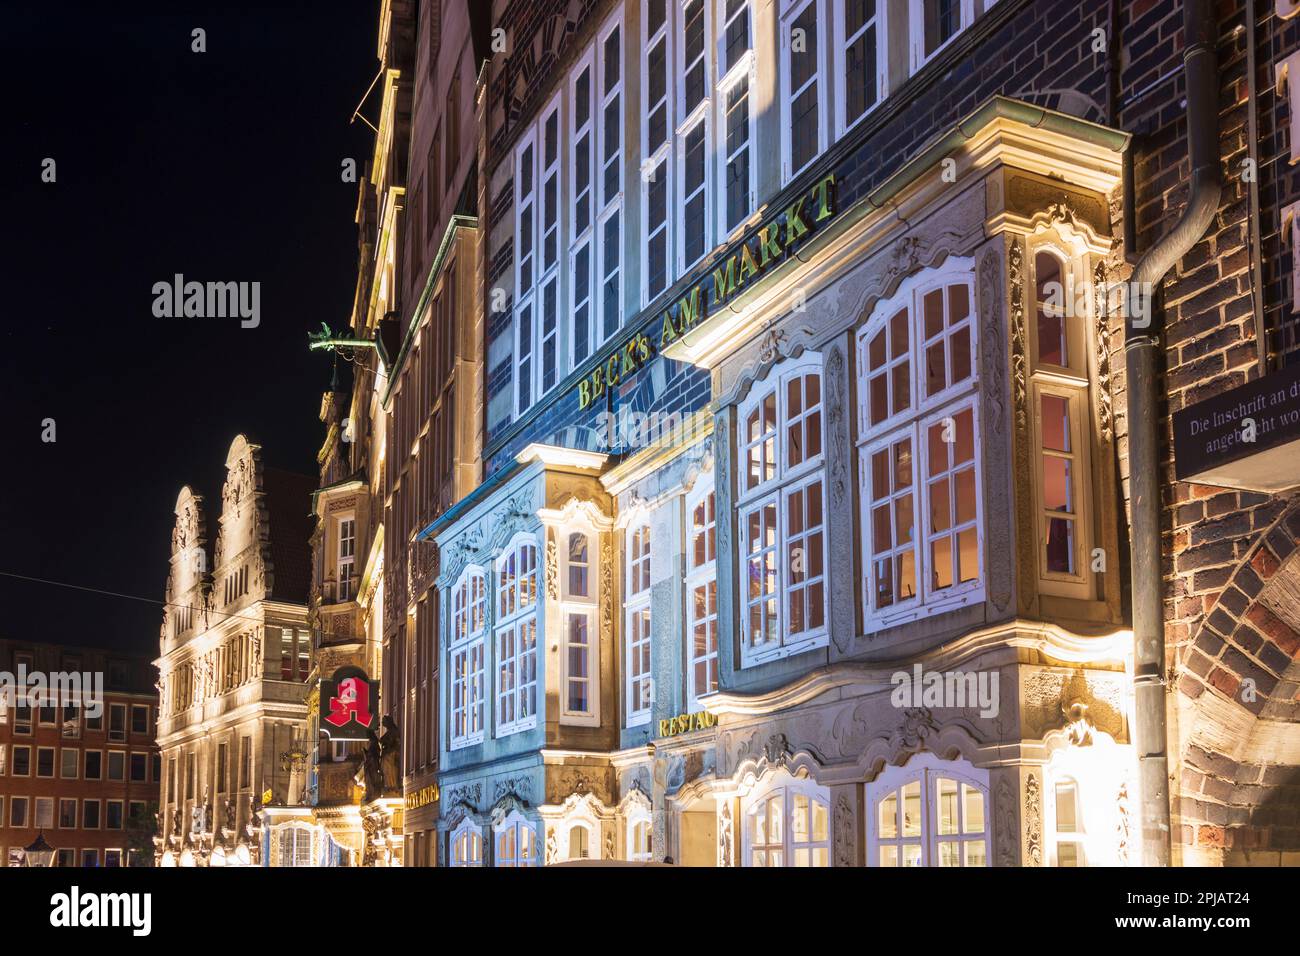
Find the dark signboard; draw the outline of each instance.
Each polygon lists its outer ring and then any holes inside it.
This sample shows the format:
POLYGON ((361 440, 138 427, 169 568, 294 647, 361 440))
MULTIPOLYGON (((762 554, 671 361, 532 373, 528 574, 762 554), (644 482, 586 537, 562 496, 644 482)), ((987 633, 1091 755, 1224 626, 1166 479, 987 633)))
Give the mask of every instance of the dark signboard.
POLYGON ((1279 492, 1300 484, 1300 363, 1274 372, 1262 378, 1178 411, 1173 416, 1176 476, 1179 480, 1265 492, 1279 492))
POLYGON ((379 682, 370 680, 361 668, 346 666, 335 671, 331 678, 322 679, 320 687, 320 731, 331 741, 366 741, 379 726, 379 682))

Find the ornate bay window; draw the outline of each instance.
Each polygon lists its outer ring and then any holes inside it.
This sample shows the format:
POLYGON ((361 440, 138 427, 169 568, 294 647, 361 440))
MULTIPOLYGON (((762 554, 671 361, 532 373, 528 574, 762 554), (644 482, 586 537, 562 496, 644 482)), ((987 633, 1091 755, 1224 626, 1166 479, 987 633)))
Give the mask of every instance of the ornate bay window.
POLYGON ((868 866, 989 866, 989 803, 987 771, 976 769, 965 761, 943 761, 925 753, 913 758, 906 767, 888 767, 867 789, 868 821, 868 866))
POLYGON ((754 384, 738 408, 740 467, 738 498, 742 577, 742 667, 820 646, 826 641, 826 557, 821 357, 813 352, 774 367, 763 381, 754 384))
POLYGON ((857 335, 859 472, 864 579, 863 596, 866 631, 873 631, 929 613, 982 600, 982 535, 978 444, 977 347, 973 305, 973 278, 969 260, 951 260, 940 270, 929 270, 904 282, 892 299, 879 303, 857 335))
POLYGON ((449 669, 451 677, 449 692, 450 728, 449 748, 453 750, 481 742, 484 736, 485 724, 484 702, 485 694, 486 616, 486 578, 481 568, 465 567, 453 590, 452 599, 452 627, 449 639, 449 669))
POLYGON ((496 673, 496 735, 502 736, 535 726, 537 709, 537 587, 538 553, 535 537, 530 533, 522 533, 513 539, 497 562, 497 595, 495 629, 496 673))
POLYGON ((561 628, 560 693, 560 718, 562 723, 591 726, 599 725, 600 634, 598 612, 600 586, 596 576, 598 536, 594 528, 570 523, 557 531, 560 538, 560 550, 563 560, 560 576, 562 589, 559 619, 561 628))

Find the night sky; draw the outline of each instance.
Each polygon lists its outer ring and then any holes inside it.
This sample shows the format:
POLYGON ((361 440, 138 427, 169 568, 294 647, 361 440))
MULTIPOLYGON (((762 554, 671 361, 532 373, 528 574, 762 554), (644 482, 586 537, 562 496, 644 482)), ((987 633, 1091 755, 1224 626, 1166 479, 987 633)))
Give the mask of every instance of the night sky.
MULTIPOLYGON (((162 601, 176 495, 187 482, 206 497, 210 540, 215 537, 226 451, 240 431, 262 444, 265 463, 313 475, 323 430, 316 418, 332 359, 306 349, 308 330, 347 322, 356 278, 355 184, 341 181, 344 157, 363 167, 373 141, 366 125, 348 120, 376 73, 377 0, 258 0, 58 3, 2 1, 0 9, 0 69, 4 74, 2 315, 0 392, 8 425, 0 461, 0 571, 162 601), (197 281, 261 282, 260 326, 242 329, 239 318, 155 318, 152 286, 177 274, 197 281), (192 29, 205 29, 207 53, 192 53, 192 29), (56 183, 40 181, 44 158, 56 160, 56 183), (42 419, 55 419, 57 442, 42 442, 42 419)), ((157 656, 161 605, 0 577, 1 637, 111 647, 157 656)), ((373 92, 361 112, 374 121, 379 99, 373 92)))

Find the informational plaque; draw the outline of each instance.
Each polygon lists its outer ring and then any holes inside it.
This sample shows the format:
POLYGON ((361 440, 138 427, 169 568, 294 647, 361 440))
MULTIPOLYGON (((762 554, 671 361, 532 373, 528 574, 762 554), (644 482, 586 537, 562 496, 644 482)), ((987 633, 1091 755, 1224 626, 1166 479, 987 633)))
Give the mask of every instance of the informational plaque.
POLYGON ((1232 390, 1179 411, 1173 416, 1176 476, 1178 480, 1260 492, 1276 493, 1300 486, 1300 364, 1294 364, 1232 390))

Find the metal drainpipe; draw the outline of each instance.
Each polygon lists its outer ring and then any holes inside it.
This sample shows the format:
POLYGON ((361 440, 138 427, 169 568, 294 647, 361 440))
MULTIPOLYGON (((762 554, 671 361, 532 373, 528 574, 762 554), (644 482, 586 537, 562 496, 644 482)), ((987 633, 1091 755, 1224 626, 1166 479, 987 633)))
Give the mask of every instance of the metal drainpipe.
POLYGON ((1183 13, 1187 135, 1191 174, 1188 202, 1178 222, 1140 258, 1131 276, 1125 347, 1126 354, 1132 556, 1131 580, 1135 650, 1135 734, 1140 778, 1143 865, 1169 866, 1171 845, 1168 771, 1161 523, 1161 462, 1157 426, 1159 419, 1156 349, 1160 347, 1160 326, 1152 300, 1164 276, 1200 239, 1218 211, 1222 188, 1218 136, 1218 86, 1215 42, 1218 35, 1212 0, 1184 0, 1183 13), (1133 325, 1137 296, 1144 298, 1150 323, 1142 328, 1133 325))

